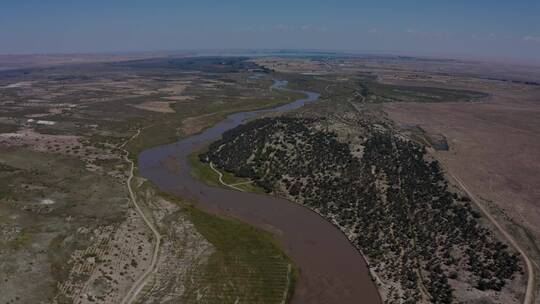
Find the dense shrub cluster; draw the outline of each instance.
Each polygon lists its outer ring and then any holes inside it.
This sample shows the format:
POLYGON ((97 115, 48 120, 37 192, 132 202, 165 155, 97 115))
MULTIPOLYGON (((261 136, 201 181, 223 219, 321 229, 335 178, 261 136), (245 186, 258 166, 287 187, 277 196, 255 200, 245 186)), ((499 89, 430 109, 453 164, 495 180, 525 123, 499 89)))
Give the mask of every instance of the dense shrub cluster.
POLYGON ((360 158, 352 155, 348 144, 339 141, 334 133, 317 131, 313 126, 315 120, 282 117, 259 119, 224 133, 223 139, 212 144, 208 152, 201 156, 201 160, 212 162, 219 167, 242 177, 249 177, 268 191, 279 191, 325 216, 341 228, 349 238, 369 259, 385 280, 398 283, 402 291, 400 297, 415 304, 424 288, 433 303, 452 303, 453 297, 449 280, 461 280, 480 290, 500 290, 520 267, 518 257, 509 251, 505 245, 496 240, 491 232, 478 223, 479 213, 471 208, 469 199, 451 192, 437 162, 425 160, 424 148, 389 131, 371 130, 363 141, 363 152, 360 158))

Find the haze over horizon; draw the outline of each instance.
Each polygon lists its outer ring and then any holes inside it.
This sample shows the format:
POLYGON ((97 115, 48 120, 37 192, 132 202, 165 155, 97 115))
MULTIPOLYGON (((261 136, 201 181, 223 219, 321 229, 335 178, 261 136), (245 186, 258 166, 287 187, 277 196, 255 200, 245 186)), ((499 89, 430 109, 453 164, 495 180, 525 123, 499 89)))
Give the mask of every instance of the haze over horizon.
POLYGON ((373 1, 297 1, 290 3, 281 0, 268 2, 235 1, 231 2, 205 0, 181 2, 166 0, 148 2, 142 1, 73 1, 61 0, 48 2, 32 0, 22 2, 7 0, 0 3, 0 54, 63 53, 119 52, 205 49, 307 49, 385 52, 482 58, 506 58, 540 61, 540 1, 453 1, 449 3, 430 1, 417 1, 414 5, 396 1, 377 2, 373 1))

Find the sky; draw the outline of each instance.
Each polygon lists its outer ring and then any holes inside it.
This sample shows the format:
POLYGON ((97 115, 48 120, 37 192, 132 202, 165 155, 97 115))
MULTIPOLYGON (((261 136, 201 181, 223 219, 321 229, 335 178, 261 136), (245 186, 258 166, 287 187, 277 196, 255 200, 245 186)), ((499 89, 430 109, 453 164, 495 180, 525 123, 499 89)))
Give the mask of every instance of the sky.
POLYGON ((201 0, 195 1, 177 0, 0 0, 0 54, 12 54, 155 51, 205 49, 303 49, 336 50, 459 57, 540 60, 540 0, 441 0, 361 1, 278 0, 270 1, 201 0))

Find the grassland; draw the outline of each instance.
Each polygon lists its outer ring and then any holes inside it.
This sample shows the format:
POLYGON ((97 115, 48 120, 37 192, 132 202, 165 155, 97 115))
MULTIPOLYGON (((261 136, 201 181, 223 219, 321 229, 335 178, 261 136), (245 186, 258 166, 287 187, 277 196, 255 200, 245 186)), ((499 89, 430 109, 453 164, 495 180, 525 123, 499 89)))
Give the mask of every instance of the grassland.
POLYGON ((185 107, 186 105, 172 106, 177 111, 173 114, 160 115, 160 119, 134 119, 131 123, 134 125, 138 125, 144 128, 140 136, 126 147, 131 155, 136 155, 147 148, 176 141, 183 137, 197 133, 208 127, 222 120, 228 115, 232 113, 268 108, 293 101, 301 96, 301 94, 288 92, 275 92, 272 96, 257 99, 253 98, 234 101, 226 103, 218 102, 201 102, 185 107), (201 117, 198 121, 190 121, 191 124, 196 123, 196 126, 191 126, 179 127, 179 122, 194 117, 201 117), (181 109, 176 107, 184 107, 181 109))
POLYGON ((190 219, 201 234, 214 246, 215 250, 209 258, 206 264, 194 277, 192 284, 187 286, 186 303, 283 303, 292 292, 297 273, 289 259, 282 252, 269 233, 254 228, 237 220, 208 214, 192 207, 185 208, 190 219), (201 297, 201 287, 205 287, 202 299, 201 297))
POLYGON ((189 155, 188 159, 191 169, 190 173, 193 177, 210 185, 213 186, 231 189, 231 188, 224 185, 219 181, 219 176, 215 170, 217 170, 222 173, 222 181, 228 185, 232 185, 247 192, 262 193, 266 193, 262 188, 252 183, 250 179, 235 176, 233 173, 227 172, 216 168, 213 170, 208 163, 200 161, 199 155, 205 151, 197 151, 189 155))
POLYGON ((324 75, 314 76, 281 74, 289 79, 291 88, 321 92, 321 100, 334 100, 339 99, 362 103, 416 102, 427 103, 462 102, 476 101, 480 99, 488 96, 488 94, 474 90, 434 87, 426 87, 418 85, 399 85, 379 82, 374 74, 364 72, 351 75, 324 75))
POLYGON ((372 102, 390 101, 405 102, 410 101, 430 103, 447 102, 458 102, 473 101, 487 96, 487 94, 481 92, 468 90, 460 90, 440 88, 415 86, 392 85, 377 83, 371 83, 365 86, 364 95, 372 102))
POLYGON ((124 201, 124 191, 122 185, 111 178, 84 170, 84 164, 73 158, 44 153, 39 153, 20 150, 3 150, 0 156, 0 162, 3 168, 0 172, 0 272, 3 278, 0 287, 5 300, 13 300, 18 298, 27 303, 38 302, 44 299, 52 300, 57 292, 57 283, 67 279, 72 265, 68 262, 73 253, 85 249, 93 243, 93 232, 105 227, 113 226, 123 221, 126 208, 124 201))
POLYGON ((281 250, 270 233, 260 230, 238 220, 208 213, 195 208, 182 199, 159 191, 150 182, 144 182, 135 188, 138 200, 143 206, 144 212, 155 220, 163 238, 156 272, 137 301, 141 303, 151 303, 172 301, 176 303, 256 303, 265 304, 282 303, 287 297, 291 296, 298 273, 287 256, 281 250))

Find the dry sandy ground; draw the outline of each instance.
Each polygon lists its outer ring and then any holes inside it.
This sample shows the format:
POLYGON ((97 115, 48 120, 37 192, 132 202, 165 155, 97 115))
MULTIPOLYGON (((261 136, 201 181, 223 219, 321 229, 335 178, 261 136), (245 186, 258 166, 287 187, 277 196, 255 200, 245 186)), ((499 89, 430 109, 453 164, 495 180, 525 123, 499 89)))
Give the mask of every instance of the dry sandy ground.
POLYGON ((55 152, 58 146, 58 153, 64 152, 66 153, 74 147, 80 147, 76 149, 82 148, 82 143, 79 141, 79 137, 72 135, 60 135, 40 134, 29 128, 25 128, 13 133, 0 133, 0 145, 4 145, 14 147, 25 147, 40 152, 55 152))
MULTIPOLYGON (((110 149, 101 149, 88 145, 82 144, 80 136, 70 135, 60 135, 42 134, 37 132, 30 128, 24 128, 16 132, 10 133, 0 133, 0 148, 11 147, 24 148, 39 152, 50 153, 72 156, 81 158, 86 164, 86 168, 92 171, 102 171, 103 169, 95 162, 99 160, 109 160, 118 159, 118 156, 110 149)), ((111 176, 120 176, 119 172, 110 169, 111 176)))
POLYGON ((193 282, 194 277, 205 264, 209 256, 214 252, 214 248, 196 229, 178 205, 158 197, 152 190, 140 192, 139 198, 151 211, 162 234, 162 242, 155 272, 137 301, 141 303, 181 303, 186 297, 186 293, 193 292, 193 287, 189 282, 193 282))
MULTIPOLYGON (((496 82, 489 82, 491 96, 482 102, 468 103, 443 103, 439 104, 403 103, 386 104, 384 108, 390 118, 401 125, 418 125, 430 134, 443 134, 447 139, 450 147, 449 151, 436 151, 437 157, 477 195, 498 217, 509 219, 513 222, 526 228, 535 239, 524 243, 538 265, 540 254, 534 244, 540 246, 540 133, 540 87, 534 86, 501 84, 496 82)), ((522 234, 521 241, 525 239, 522 234)))
MULTIPOLYGON (((182 95, 190 82, 175 82, 170 84, 165 87, 158 90, 157 92, 168 95, 162 97, 163 101, 150 101, 144 102, 140 104, 133 105, 133 107, 144 110, 163 113, 175 113, 175 110, 171 106, 172 103, 189 101, 195 98, 192 96, 188 96, 182 95)), ((151 94, 151 91, 146 92, 151 94)))
MULTIPOLYGON (((68 278, 58 284, 58 292, 52 303, 63 303, 65 299, 73 300, 73 303, 120 303, 128 291, 150 266, 153 245, 150 231, 136 211, 132 209, 127 212, 125 221, 118 225, 101 227, 92 231, 85 228, 78 229, 76 237, 90 235, 92 245, 84 249, 76 250, 67 263, 72 267, 68 278)), ((159 226, 163 233, 156 269, 136 303, 178 302, 182 300, 186 292, 192 291, 193 286, 188 286, 191 278, 206 261, 213 251, 213 246, 200 235, 179 206, 160 198, 150 189, 138 191, 138 203, 144 203, 143 208, 159 226)), ((140 188, 144 180, 138 179, 136 183, 140 188)))
POLYGON ((95 231, 88 231, 80 228, 78 234, 93 234, 93 245, 83 250, 76 250, 69 263, 72 268, 68 280, 59 284, 57 296, 55 302, 64 297, 72 299, 74 303, 90 303, 95 302, 118 303, 123 295, 129 290, 134 282, 149 265, 152 245, 149 241, 150 233, 134 210, 127 213, 127 220, 117 227, 103 227, 95 231))

